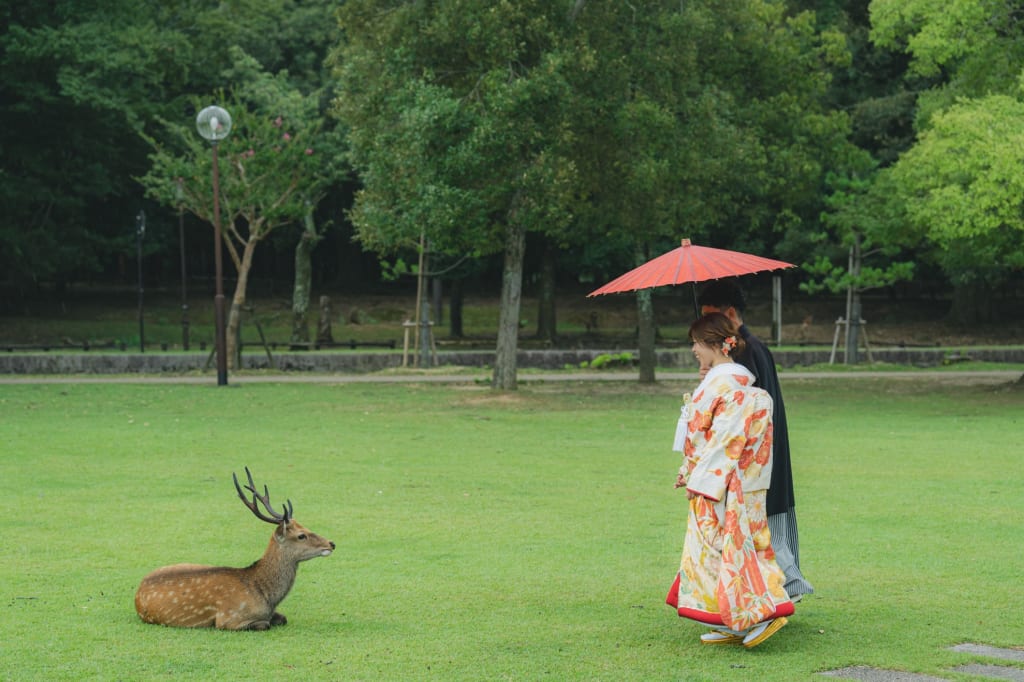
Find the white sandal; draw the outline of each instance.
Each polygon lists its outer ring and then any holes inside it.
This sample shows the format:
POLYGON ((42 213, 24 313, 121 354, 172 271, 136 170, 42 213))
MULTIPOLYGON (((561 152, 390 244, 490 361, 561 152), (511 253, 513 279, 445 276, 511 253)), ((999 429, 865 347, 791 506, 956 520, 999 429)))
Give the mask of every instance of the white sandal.
POLYGON ((714 645, 723 644, 739 644, 743 642, 744 636, 739 634, 721 631, 713 631, 708 633, 701 635, 701 640, 702 644, 714 645))
POLYGON ((788 623, 786 617, 780 617, 774 619, 762 622, 757 625, 749 631, 742 641, 744 647, 749 649, 757 646, 765 641, 788 623))

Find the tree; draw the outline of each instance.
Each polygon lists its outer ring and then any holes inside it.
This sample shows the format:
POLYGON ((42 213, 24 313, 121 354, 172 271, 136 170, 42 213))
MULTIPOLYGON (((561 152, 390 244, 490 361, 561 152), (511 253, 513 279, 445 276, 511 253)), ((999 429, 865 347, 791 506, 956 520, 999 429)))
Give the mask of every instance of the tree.
MULTIPOLYGON (((761 234, 783 215, 799 215, 815 204, 824 164, 818 145, 842 139, 848 127, 844 116, 823 111, 820 100, 828 77, 821 65, 842 56, 835 36, 816 33, 811 15, 789 16, 774 2, 648 3, 526 2, 482 6, 458 1, 388 6, 365 0, 347 3, 341 12, 346 38, 339 55, 341 87, 337 110, 351 130, 353 158, 364 184, 352 215, 364 242, 373 249, 413 244, 422 230, 437 250, 486 253, 504 246, 503 300, 494 383, 498 388, 514 387, 514 357, 526 232, 540 231, 562 246, 594 238, 616 246, 624 265, 636 254, 677 244, 681 236, 712 236, 766 250, 761 234)), ((642 360, 653 368, 653 310, 641 296, 642 360)))
MULTIPOLYGON (((830 107, 849 112, 851 121, 850 141, 859 149, 869 152, 879 167, 887 167, 913 143, 914 131, 913 124, 918 93, 933 82, 933 78, 921 76, 910 77, 907 72, 908 57, 900 51, 874 43, 870 37, 871 24, 867 0, 838 0, 830 12, 821 7, 817 12, 819 23, 841 31, 849 50, 851 61, 843 68, 835 69, 827 97, 830 107)), ((824 4, 816 2, 803 4, 824 4)))
MULTIPOLYGON (((824 110, 824 95, 830 78, 826 67, 846 59, 842 43, 834 32, 817 32, 811 13, 787 15, 782 4, 765 2, 657 3, 588 5, 579 19, 587 28, 598 63, 589 81, 598 120, 590 124, 596 134, 581 138, 580 158, 598 161, 576 163, 586 179, 590 209, 578 218, 599 227, 599 239, 621 246, 620 271, 678 245, 684 236, 700 243, 764 253, 771 252, 772 231, 803 231, 820 210, 819 188, 832 150, 843 145, 849 122, 843 114, 824 110)), ((654 310, 649 291, 637 294, 641 381, 654 381, 654 310)))
POLYGON ((307 201, 307 211, 303 219, 303 228, 295 248, 292 311, 292 329, 290 341, 294 344, 308 344, 310 340, 308 318, 313 278, 312 253, 321 238, 314 220, 312 203, 307 201))
POLYGON ((929 129, 920 134, 917 144, 889 170, 890 179, 909 223, 927 243, 937 248, 938 261, 957 288, 952 315, 964 324, 992 319, 991 301, 985 292, 994 290, 1011 273, 1024 267, 1024 141, 1024 103, 1012 97, 996 95, 975 100, 965 100, 946 111, 934 114, 929 129))
POLYGON ((894 162, 914 141, 913 119, 917 93, 926 82, 923 78, 904 80, 907 57, 869 41, 870 21, 867 0, 841 0, 818 9, 818 21, 841 30, 850 52, 850 62, 841 69, 836 69, 827 97, 831 107, 850 112, 849 143, 837 147, 825 178, 821 219, 787 235, 785 251, 804 258, 803 270, 811 276, 799 288, 812 294, 821 290, 846 294, 847 362, 857 362, 861 293, 912 277, 912 264, 891 261, 899 250, 898 223, 886 218, 891 211, 878 171, 894 162))
POLYGON ((931 87, 920 95, 916 120, 917 142, 891 169, 892 201, 925 244, 925 254, 936 260, 955 287, 950 317, 965 324, 992 319, 992 293, 1019 264, 1021 247, 1019 203, 1014 193, 1019 191, 1020 135, 1019 128, 1021 77, 1024 72, 1024 29, 1016 4, 967 0, 933 3, 926 0, 873 0, 871 4, 872 38, 880 46, 905 52, 910 56, 909 75, 932 79, 931 87), (955 156, 941 158, 944 151, 955 156))
POLYGON ((159 10, 151 3, 64 2, 47 3, 8 3, 2 11, 6 29, 0 36, 0 115, 5 123, 0 129, 0 269, 19 292, 48 281, 59 284, 103 270, 116 253, 129 253, 134 241, 130 227, 139 204, 130 200, 136 188, 130 176, 143 171, 146 149, 139 135, 156 116, 167 115, 183 104, 180 95, 191 47, 181 34, 158 29, 159 10))
POLYGON ((875 181, 876 172, 868 153, 854 154, 851 165, 860 167, 845 174, 830 173, 826 181, 831 191, 826 200, 827 212, 823 214, 820 231, 810 237, 812 241, 839 246, 846 251, 846 266, 838 265, 840 254, 820 254, 816 260, 804 263, 802 268, 812 276, 810 280, 801 284, 801 289, 811 294, 824 290, 835 293, 846 292, 846 360, 848 364, 858 364, 859 332, 862 311, 860 293, 911 279, 915 264, 910 261, 885 261, 879 265, 865 264, 875 256, 893 257, 900 250, 891 240, 892 236, 887 230, 889 223, 885 218, 887 202, 875 181))
POLYGON ((422 236, 435 252, 482 255, 498 251, 504 252, 501 302, 493 386, 501 390, 516 389, 516 365, 526 232, 552 230, 565 223, 576 171, 564 151, 573 133, 566 117, 573 98, 564 73, 577 59, 571 41, 571 20, 563 3, 546 0, 484 4, 456 0, 434 3, 387 3, 359 0, 345 4, 340 11, 345 38, 338 51, 339 77, 338 115, 349 128, 351 159, 363 182, 350 217, 366 246, 384 252, 413 246, 422 236))
MULTIPOLYGON (((231 66, 230 49, 239 46, 271 74, 288 69, 293 87, 311 93, 323 87, 323 57, 337 33, 332 0, 235 0, 215 4, 198 0, 163 0, 159 2, 119 2, 107 0, 55 0, 44 3, 4 3, 0 10, 0 117, 5 121, 0 134, 0 266, 17 293, 51 282, 61 284, 116 270, 117 259, 134 251, 132 223, 143 197, 134 177, 146 172, 150 148, 144 138, 160 134, 160 120, 178 120, 187 115, 190 96, 210 92, 225 82, 222 65, 231 66)), ((173 252, 177 240, 152 229, 146 247, 173 252)))
POLYGON ((1019 10, 1013 2, 980 2, 976 0, 950 0, 939 3, 928 0, 872 0, 870 6, 872 40, 879 46, 906 52, 911 58, 909 69, 911 74, 936 80, 920 107, 919 121, 926 121, 932 113, 948 107, 959 97, 999 93, 1005 94, 1015 89, 1024 56, 1024 25, 1020 23, 1019 10))
MULTIPOLYGON (((709 226, 723 219, 730 190, 743 175, 754 175, 755 141, 745 123, 725 113, 737 104, 714 64, 730 35, 741 42, 732 29, 741 24, 733 2, 714 9, 701 2, 683 6, 672 3, 650 3, 636 10, 626 5, 617 5, 615 16, 601 16, 594 5, 585 13, 599 60, 600 75, 591 79, 596 111, 608 111, 604 134, 587 139, 599 161, 584 167, 595 174, 591 199, 594 210, 583 215, 604 229, 602 238, 621 244, 626 264, 636 266, 679 242, 680 237, 704 237, 709 226), (745 155, 753 164, 740 161, 745 155)), ((655 381, 655 309, 651 290, 637 291, 639 380, 646 384, 655 381)))
MULTIPOLYGON (((260 72, 254 61, 238 49, 233 54, 239 79, 234 95, 226 106, 235 120, 231 134, 219 143, 221 204, 224 244, 238 274, 227 323, 228 360, 233 366, 238 350, 238 333, 256 247, 278 227, 302 220, 319 200, 325 187, 336 177, 337 139, 322 130, 317 98, 292 90, 286 71, 273 76, 260 72)), ((148 196, 170 207, 179 205, 207 222, 213 223, 212 193, 210 187, 212 156, 208 146, 193 129, 174 123, 165 123, 173 146, 152 138, 151 170, 140 178, 148 196)))

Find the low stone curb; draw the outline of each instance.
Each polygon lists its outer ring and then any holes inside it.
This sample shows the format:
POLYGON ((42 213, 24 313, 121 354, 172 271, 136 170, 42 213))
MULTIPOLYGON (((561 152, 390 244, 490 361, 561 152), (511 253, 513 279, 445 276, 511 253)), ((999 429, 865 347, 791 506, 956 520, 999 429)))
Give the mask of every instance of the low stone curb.
MULTIPOLYGON (((210 368, 210 353, 61 352, 52 351, 34 353, 16 352, 0 353, 0 374, 82 374, 181 373, 202 371, 210 368)), ((366 373, 402 367, 402 354, 397 352, 285 352, 271 355, 273 361, 263 351, 243 353, 242 370, 277 370, 285 372, 344 373, 366 373)), ((939 349, 874 349, 871 356, 877 362, 920 367, 933 367, 965 360, 1024 363, 1024 348, 982 348, 956 352, 939 349)), ((637 354, 635 349, 567 349, 563 350, 521 350, 517 356, 518 367, 553 370, 580 366, 604 355, 637 354)), ((489 367, 494 365, 495 351, 442 351, 437 354, 438 365, 458 367, 489 367)), ((827 350, 782 350, 774 352, 776 362, 784 368, 828 363, 830 354, 827 350)), ((657 351, 658 367, 685 369, 696 368, 689 348, 657 351)))

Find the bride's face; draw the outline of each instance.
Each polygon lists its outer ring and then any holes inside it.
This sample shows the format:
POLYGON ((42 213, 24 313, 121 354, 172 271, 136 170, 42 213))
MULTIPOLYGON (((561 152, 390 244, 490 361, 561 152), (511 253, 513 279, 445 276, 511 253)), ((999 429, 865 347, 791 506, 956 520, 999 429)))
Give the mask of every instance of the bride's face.
POLYGON ((700 368, 707 368, 712 366, 717 359, 725 358, 720 353, 710 346, 694 340, 692 347, 693 354, 700 364, 700 368))

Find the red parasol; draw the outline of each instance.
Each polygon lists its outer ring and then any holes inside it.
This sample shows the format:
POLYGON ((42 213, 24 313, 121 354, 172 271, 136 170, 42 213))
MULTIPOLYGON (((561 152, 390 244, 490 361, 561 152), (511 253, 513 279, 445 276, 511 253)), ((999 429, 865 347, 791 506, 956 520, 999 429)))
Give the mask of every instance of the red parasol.
POLYGON ((675 284, 691 283, 793 267, 790 263, 735 251, 692 245, 689 239, 683 239, 681 246, 643 264, 588 294, 588 297, 612 293, 624 292, 675 284))

